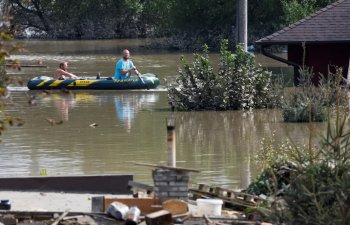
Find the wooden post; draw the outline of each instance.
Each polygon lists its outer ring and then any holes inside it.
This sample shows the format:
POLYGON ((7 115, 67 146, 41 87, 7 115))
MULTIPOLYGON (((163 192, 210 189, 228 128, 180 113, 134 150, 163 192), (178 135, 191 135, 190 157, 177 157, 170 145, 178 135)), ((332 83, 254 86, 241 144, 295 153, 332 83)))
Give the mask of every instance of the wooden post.
MULTIPOLYGON (((348 114, 349 116, 350 108, 350 93, 349 89, 350 83, 350 57, 349 59, 348 70, 346 76, 346 81, 347 87, 348 93, 347 91, 348 101, 348 114)), ((348 115, 348 119, 350 118, 348 115)))
POLYGON ((168 153, 167 161, 167 165, 172 167, 176 167, 176 145, 175 126, 175 116, 172 115, 168 117, 166 121, 167 123, 167 145, 168 150, 167 155, 168 153))
POLYGON ((347 85, 350 85, 350 59, 349 57, 349 62, 348 66, 347 77, 346 76, 347 81, 347 85))
POLYGON ((247 10, 248 0, 237 0, 236 19, 236 30, 237 44, 241 45, 243 47, 244 51, 247 51, 247 32, 248 28, 247 27, 248 21, 247 10))

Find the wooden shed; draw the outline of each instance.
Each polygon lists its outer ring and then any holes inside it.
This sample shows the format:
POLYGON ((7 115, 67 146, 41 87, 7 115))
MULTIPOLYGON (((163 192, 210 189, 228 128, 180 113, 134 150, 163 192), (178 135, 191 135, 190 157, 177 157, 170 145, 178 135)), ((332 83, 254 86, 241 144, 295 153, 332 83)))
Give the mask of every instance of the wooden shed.
POLYGON ((261 46, 263 54, 269 57, 287 64, 294 67, 294 83, 298 84, 299 68, 303 65, 312 68, 314 73, 313 82, 317 84, 319 80, 319 74, 328 75, 328 65, 342 67, 344 78, 348 72, 350 53, 350 0, 340 0, 299 21, 285 28, 259 40, 256 43, 261 46), (288 53, 286 59, 273 54, 269 51, 271 46, 277 45, 282 45, 287 46, 288 53), (304 51, 301 43, 305 43, 305 59, 303 64, 304 51))

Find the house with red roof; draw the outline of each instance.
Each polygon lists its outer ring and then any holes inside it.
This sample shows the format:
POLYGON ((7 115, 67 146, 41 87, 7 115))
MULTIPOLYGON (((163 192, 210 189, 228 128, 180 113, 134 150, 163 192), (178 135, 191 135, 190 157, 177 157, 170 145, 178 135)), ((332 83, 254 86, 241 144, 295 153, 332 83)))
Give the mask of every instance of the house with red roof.
POLYGON ((256 43, 261 46, 262 52, 264 55, 294 67, 294 83, 298 84, 299 70, 303 65, 312 68, 314 75, 313 82, 318 84, 319 78, 319 74, 327 75, 329 66, 334 70, 335 66, 343 68, 343 74, 346 78, 349 69, 350 51, 350 0, 340 0, 332 4, 301 20, 285 28, 259 40, 256 43), (287 58, 283 58, 276 55, 271 52, 271 46, 280 46, 282 45, 287 46, 287 58), (302 44, 305 43, 305 52, 302 44))

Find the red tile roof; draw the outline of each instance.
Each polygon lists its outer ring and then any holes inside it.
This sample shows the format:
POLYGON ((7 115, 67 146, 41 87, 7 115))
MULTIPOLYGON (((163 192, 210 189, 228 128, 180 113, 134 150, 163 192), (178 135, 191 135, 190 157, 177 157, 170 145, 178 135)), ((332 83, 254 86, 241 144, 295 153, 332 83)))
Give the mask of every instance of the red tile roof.
POLYGON ((282 44, 306 42, 330 42, 328 43, 337 42, 350 42, 350 0, 340 0, 297 22, 288 26, 281 30, 261 39, 257 41, 257 44, 282 44))

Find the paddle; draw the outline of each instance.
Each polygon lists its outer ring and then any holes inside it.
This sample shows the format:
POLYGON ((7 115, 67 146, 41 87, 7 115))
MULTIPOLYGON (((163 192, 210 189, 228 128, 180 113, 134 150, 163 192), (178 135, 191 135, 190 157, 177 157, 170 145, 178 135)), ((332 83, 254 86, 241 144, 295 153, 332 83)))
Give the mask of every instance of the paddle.
POLYGON ((145 84, 144 80, 142 79, 141 75, 138 70, 135 69, 135 72, 136 74, 143 84, 145 84))

